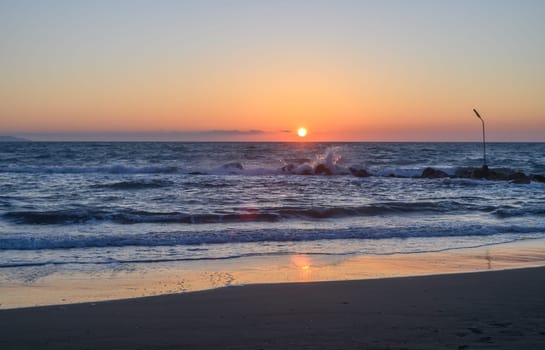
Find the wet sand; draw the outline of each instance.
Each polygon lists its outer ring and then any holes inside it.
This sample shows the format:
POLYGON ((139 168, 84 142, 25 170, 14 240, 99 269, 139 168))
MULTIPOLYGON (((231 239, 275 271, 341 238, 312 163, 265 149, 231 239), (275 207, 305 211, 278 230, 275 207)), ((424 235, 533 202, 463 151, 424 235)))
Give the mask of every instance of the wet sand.
POLYGON ((81 271, 81 265, 74 270, 69 268, 60 269, 55 266, 45 266, 37 268, 4 268, 0 273, 0 309, 90 302, 151 296, 204 290, 237 285, 355 280, 429 275, 545 266, 545 239, 534 239, 502 244, 467 249, 411 254, 352 256, 302 255, 288 255, 220 260, 148 264, 103 266, 97 271, 93 266, 87 271, 81 271))
POLYGON ((545 349, 545 268, 527 268, 501 271, 353 281, 271 284, 221 288, 207 291, 105 302, 6 310, 0 311, 0 348, 5 349, 489 349, 545 349))

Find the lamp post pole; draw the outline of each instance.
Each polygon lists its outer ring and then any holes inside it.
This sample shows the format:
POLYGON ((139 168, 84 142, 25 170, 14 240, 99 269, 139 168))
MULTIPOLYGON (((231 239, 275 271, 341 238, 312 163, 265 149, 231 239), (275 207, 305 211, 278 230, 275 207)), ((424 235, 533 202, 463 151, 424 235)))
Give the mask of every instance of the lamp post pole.
POLYGON ((473 109, 474 112, 477 117, 481 120, 482 124, 483 143, 483 159, 484 165, 483 163, 483 168, 487 168, 486 151, 485 131, 485 126, 484 121, 476 109, 473 109))

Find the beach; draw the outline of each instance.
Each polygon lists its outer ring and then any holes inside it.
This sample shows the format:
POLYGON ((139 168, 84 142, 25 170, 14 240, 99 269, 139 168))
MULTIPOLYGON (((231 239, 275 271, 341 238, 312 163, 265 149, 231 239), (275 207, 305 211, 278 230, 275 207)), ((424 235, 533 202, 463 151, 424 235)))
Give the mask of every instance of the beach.
POLYGON ((545 99, 545 36, 545 1, 252 1, 238 0, 130 1, 0 1, 0 337, 0 350, 25 349, 460 349, 545 349, 545 99))
POLYGON ((300 283, 406 277, 475 272, 545 266, 545 239, 527 239, 508 243, 442 251, 406 254, 360 255, 292 254, 238 258, 234 259, 184 261, 148 264, 109 264, 97 270, 95 266, 83 271, 80 266, 70 266, 60 269, 53 265, 26 268, 16 267, 0 269, 0 310, 5 309, 124 299, 200 291, 225 287, 255 284, 300 283))
POLYGON ((0 311, 0 346, 4 349, 264 349, 494 349, 541 349, 545 344, 545 267, 499 271, 353 281, 252 285, 188 293, 106 302, 17 309, 0 311))
MULTIPOLYGON (((59 143, 4 144, 0 170, 4 179, 0 201, 0 349, 238 349, 321 349, 403 349, 542 348, 545 329, 543 268, 545 264, 544 184, 537 181, 527 183, 459 178, 455 174, 481 164, 480 145, 472 143, 94 143, 59 143), (444 172, 443 178, 424 178, 420 176, 429 165, 444 172)), ((544 174, 544 144, 491 144, 494 163, 512 172, 544 174)))

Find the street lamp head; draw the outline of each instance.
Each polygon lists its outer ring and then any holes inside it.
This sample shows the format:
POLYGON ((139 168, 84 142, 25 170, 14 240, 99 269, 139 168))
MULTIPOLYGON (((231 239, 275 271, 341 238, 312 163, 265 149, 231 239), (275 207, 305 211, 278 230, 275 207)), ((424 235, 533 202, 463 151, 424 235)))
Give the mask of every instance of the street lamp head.
POLYGON ((476 109, 473 109, 474 112, 478 118, 482 120, 482 118, 476 109))

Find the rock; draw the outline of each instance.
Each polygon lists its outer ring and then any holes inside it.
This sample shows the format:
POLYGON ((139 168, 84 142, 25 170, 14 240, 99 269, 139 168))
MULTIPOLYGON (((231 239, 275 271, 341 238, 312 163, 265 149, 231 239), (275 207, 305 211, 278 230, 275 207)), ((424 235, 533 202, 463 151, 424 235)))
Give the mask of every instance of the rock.
MULTIPOLYGON (((489 169, 486 165, 480 168, 461 168, 457 170, 454 177, 459 178, 481 179, 485 179, 499 181, 511 181, 516 184, 529 184, 533 180, 545 183, 545 176, 539 175, 528 175, 521 172, 516 172, 511 174, 491 169, 489 169)), ((430 168, 426 168, 421 177, 424 178, 428 175, 432 176, 436 170, 430 168)))
POLYGON ((289 164, 285 166, 280 169, 284 172, 288 172, 290 173, 294 172, 295 168, 295 165, 293 164, 289 164))
POLYGON ((509 180, 516 184, 528 184, 531 182, 531 178, 525 174, 521 172, 517 172, 510 175, 509 176, 509 180))
POLYGON ((504 181, 509 180, 509 175, 504 173, 502 173, 495 171, 490 171, 487 177, 486 178, 490 180, 495 180, 504 181))
POLYGON ((459 178, 476 179, 480 179, 484 177, 483 171, 479 168, 461 168, 456 171, 455 176, 455 177, 459 178))
POLYGON ((490 169, 486 166, 479 168, 463 168, 456 171, 455 177, 459 178, 480 179, 497 180, 497 181, 501 180, 504 181, 509 180, 509 175, 505 173, 500 172, 490 169))
POLYGON ((460 178, 470 178, 471 176, 472 169, 468 168, 458 168, 455 173, 455 176, 453 177, 460 178))
POLYGON ((427 178, 431 179, 438 178, 442 178, 449 177, 449 176, 446 172, 439 170, 434 169, 430 167, 428 167, 424 169, 420 177, 423 178, 427 178))
POLYGON ((487 168, 484 172, 482 168, 476 168, 472 170, 470 174, 470 178, 475 179, 479 179, 486 178, 489 174, 489 172, 487 168))
POLYGON ((314 173, 318 175, 331 175, 334 173, 324 164, 318 164, 314 170, 314 173))
POLYGON ((371 175, 364 169, 359 169, 351 167, 349 169, 353 176, 360 177, 368 177, 371 175))
POLYGON ((480 168, 464 169, 461 173, 457 171, 457 177, 465 178, 478 179, 501 180, 508 180, 508 175, 503 173, 498 172, 488 168, 489 167, 485 165, 480 168))
POLYGON ((532 178, 533 182, 534 181, 545 183, 545 176, 541 175, 533 175, 532 178))
POLYGON ((523 178, 525 179, 518 179, 512 180, 512 183, 515 184, 530 184, 531 182, 532 181, 528 178, 523 178))
POLYGON ((299 175, 314 175, 314 169, 308 164, 301 164, 303 165, 295 166, 289 170, 293 172, 292 173, 299 175))
POLYGON ((227 169, 236 169, 243 170, 243 167, 241 163, 237 162, 231 162, 223 165, 222 168, 227 169))

